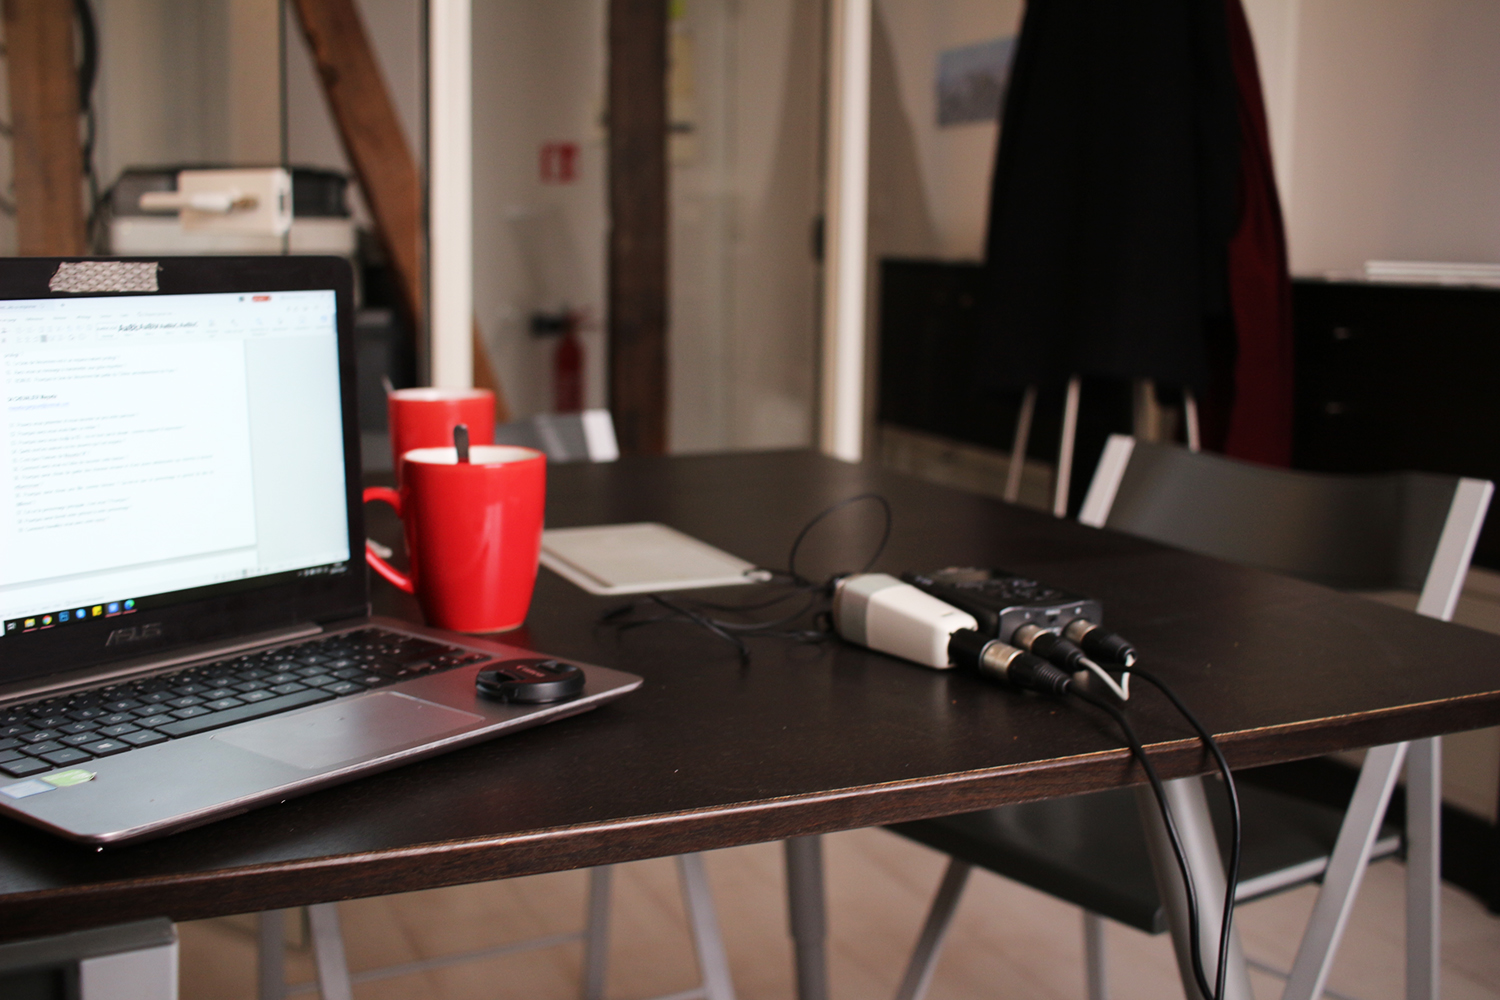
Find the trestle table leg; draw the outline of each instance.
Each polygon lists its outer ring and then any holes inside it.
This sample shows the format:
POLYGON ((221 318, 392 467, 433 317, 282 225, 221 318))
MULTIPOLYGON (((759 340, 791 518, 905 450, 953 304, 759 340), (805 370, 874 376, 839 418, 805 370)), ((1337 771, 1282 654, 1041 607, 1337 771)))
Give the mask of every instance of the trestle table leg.
POLYGON ((1407 855, 1406 866, 1407 924, 1407 1000, 1437 1000, 1440 994, 1441 834, 1441 737, 1411 741, 1407 753, 1407 855))
POLYGON ((826 916, 821 841, 817 835, 785 840, 790 928, 795 950, 798 998, 802 1000, 828 1000, 828 984, 826 964, 826 916))
MULTIPOLYGON (((1184 778, 1164 782, 1168 808, 1178 830, 1197 901, 1199 938, 1204 972, 1211 985, 1216 981, 1222 914, 1227 882, 1201 778, 1184 778)), ((1148 785, 1136 789, 1137 803, 1151 855, 1157 885, 1165 906, 1184 989, 1189 1000, 1203 1000, 1191 965, 1190 932, 1186 891, 1155 797, 1148 785)), ((1223 996, 1218 1000, 1254 1000, 1237 932, 1232 931, 1223 996)))

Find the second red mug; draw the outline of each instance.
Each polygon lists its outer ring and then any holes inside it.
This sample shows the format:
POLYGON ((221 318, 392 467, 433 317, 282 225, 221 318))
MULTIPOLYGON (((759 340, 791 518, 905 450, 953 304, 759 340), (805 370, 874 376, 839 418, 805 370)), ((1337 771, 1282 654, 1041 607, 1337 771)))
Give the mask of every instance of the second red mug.
POLYGON ((401 483, 401 457, 411 449, 447 446, 453 444, 453 428, 461 423, 468 427, 470 444, 485 445, 492 443, 495 423, 495 398, 493 392, 483 389, 409 388, 390 391, 387 395, 388 421, 394 472, 401 483))
POLYGON ((473 446, 467 463, 460 462, 455 448, 424 448, 405 452, 400 491, 374 486, 364 490, 364 500, 390 503, 402 519, 411 572, 403 573, 366 548, 366 560, 375 571, 400 589, 416 595, 428 624, 461 632, 505 631, 519 626, 525 618, 537 577, 545 501, 545 456, 534 449, 511 446, 473 446))

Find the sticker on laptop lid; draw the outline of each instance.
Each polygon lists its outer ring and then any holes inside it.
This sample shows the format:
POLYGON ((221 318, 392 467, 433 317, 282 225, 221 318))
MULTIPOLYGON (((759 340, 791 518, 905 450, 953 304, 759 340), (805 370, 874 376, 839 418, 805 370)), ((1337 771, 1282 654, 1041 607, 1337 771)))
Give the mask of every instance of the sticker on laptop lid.
POLYGON ((55 790, 57 786, 35 779, 27 780, 0 788, 0 792, 14 799, 21 799, 34 795, 55 790))
POLYGON ((67 770, 52 775, 44 776, 41 780, 57 787, 66 787, 83 783, 93 780, 97 773, 83 769, 76 768, 67 770))

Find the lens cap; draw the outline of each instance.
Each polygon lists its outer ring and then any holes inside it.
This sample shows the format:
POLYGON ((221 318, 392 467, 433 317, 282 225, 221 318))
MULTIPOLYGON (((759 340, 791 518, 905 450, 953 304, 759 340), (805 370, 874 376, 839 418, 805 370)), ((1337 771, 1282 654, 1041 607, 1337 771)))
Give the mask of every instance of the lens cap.
POLYGON ((582 694, 585 684, 585 675, 578 666, 549 658, 505 660, 478 673, 476 680, 477 691, 483 696, 505 702, 527 704, 542 704, 566 700, 582 694))

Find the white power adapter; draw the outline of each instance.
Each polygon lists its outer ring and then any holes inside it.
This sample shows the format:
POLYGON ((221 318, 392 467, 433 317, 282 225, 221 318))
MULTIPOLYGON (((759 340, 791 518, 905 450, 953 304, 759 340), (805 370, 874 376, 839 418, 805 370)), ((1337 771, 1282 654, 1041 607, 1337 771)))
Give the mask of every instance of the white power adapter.
POLYGON ((865 573, 845 577, 838 581, 833 598, 833 622, 839 634, 850 641, 936 669, 947 669, 953 666, 949 650, 951 635, 960 629, 977 630, 978 625, 974 617, 890 575, 878 573, 865 573))
POLYGON ((1041 657, 1009 645, 981 632, 975 617, 887 574, 864 573, 841 578, 835 586, 832 616, 836 632, 849 641, 935 669, 965 667, 1006 685, 1061 696, 1069 687, 1071 678, 1041 657))

